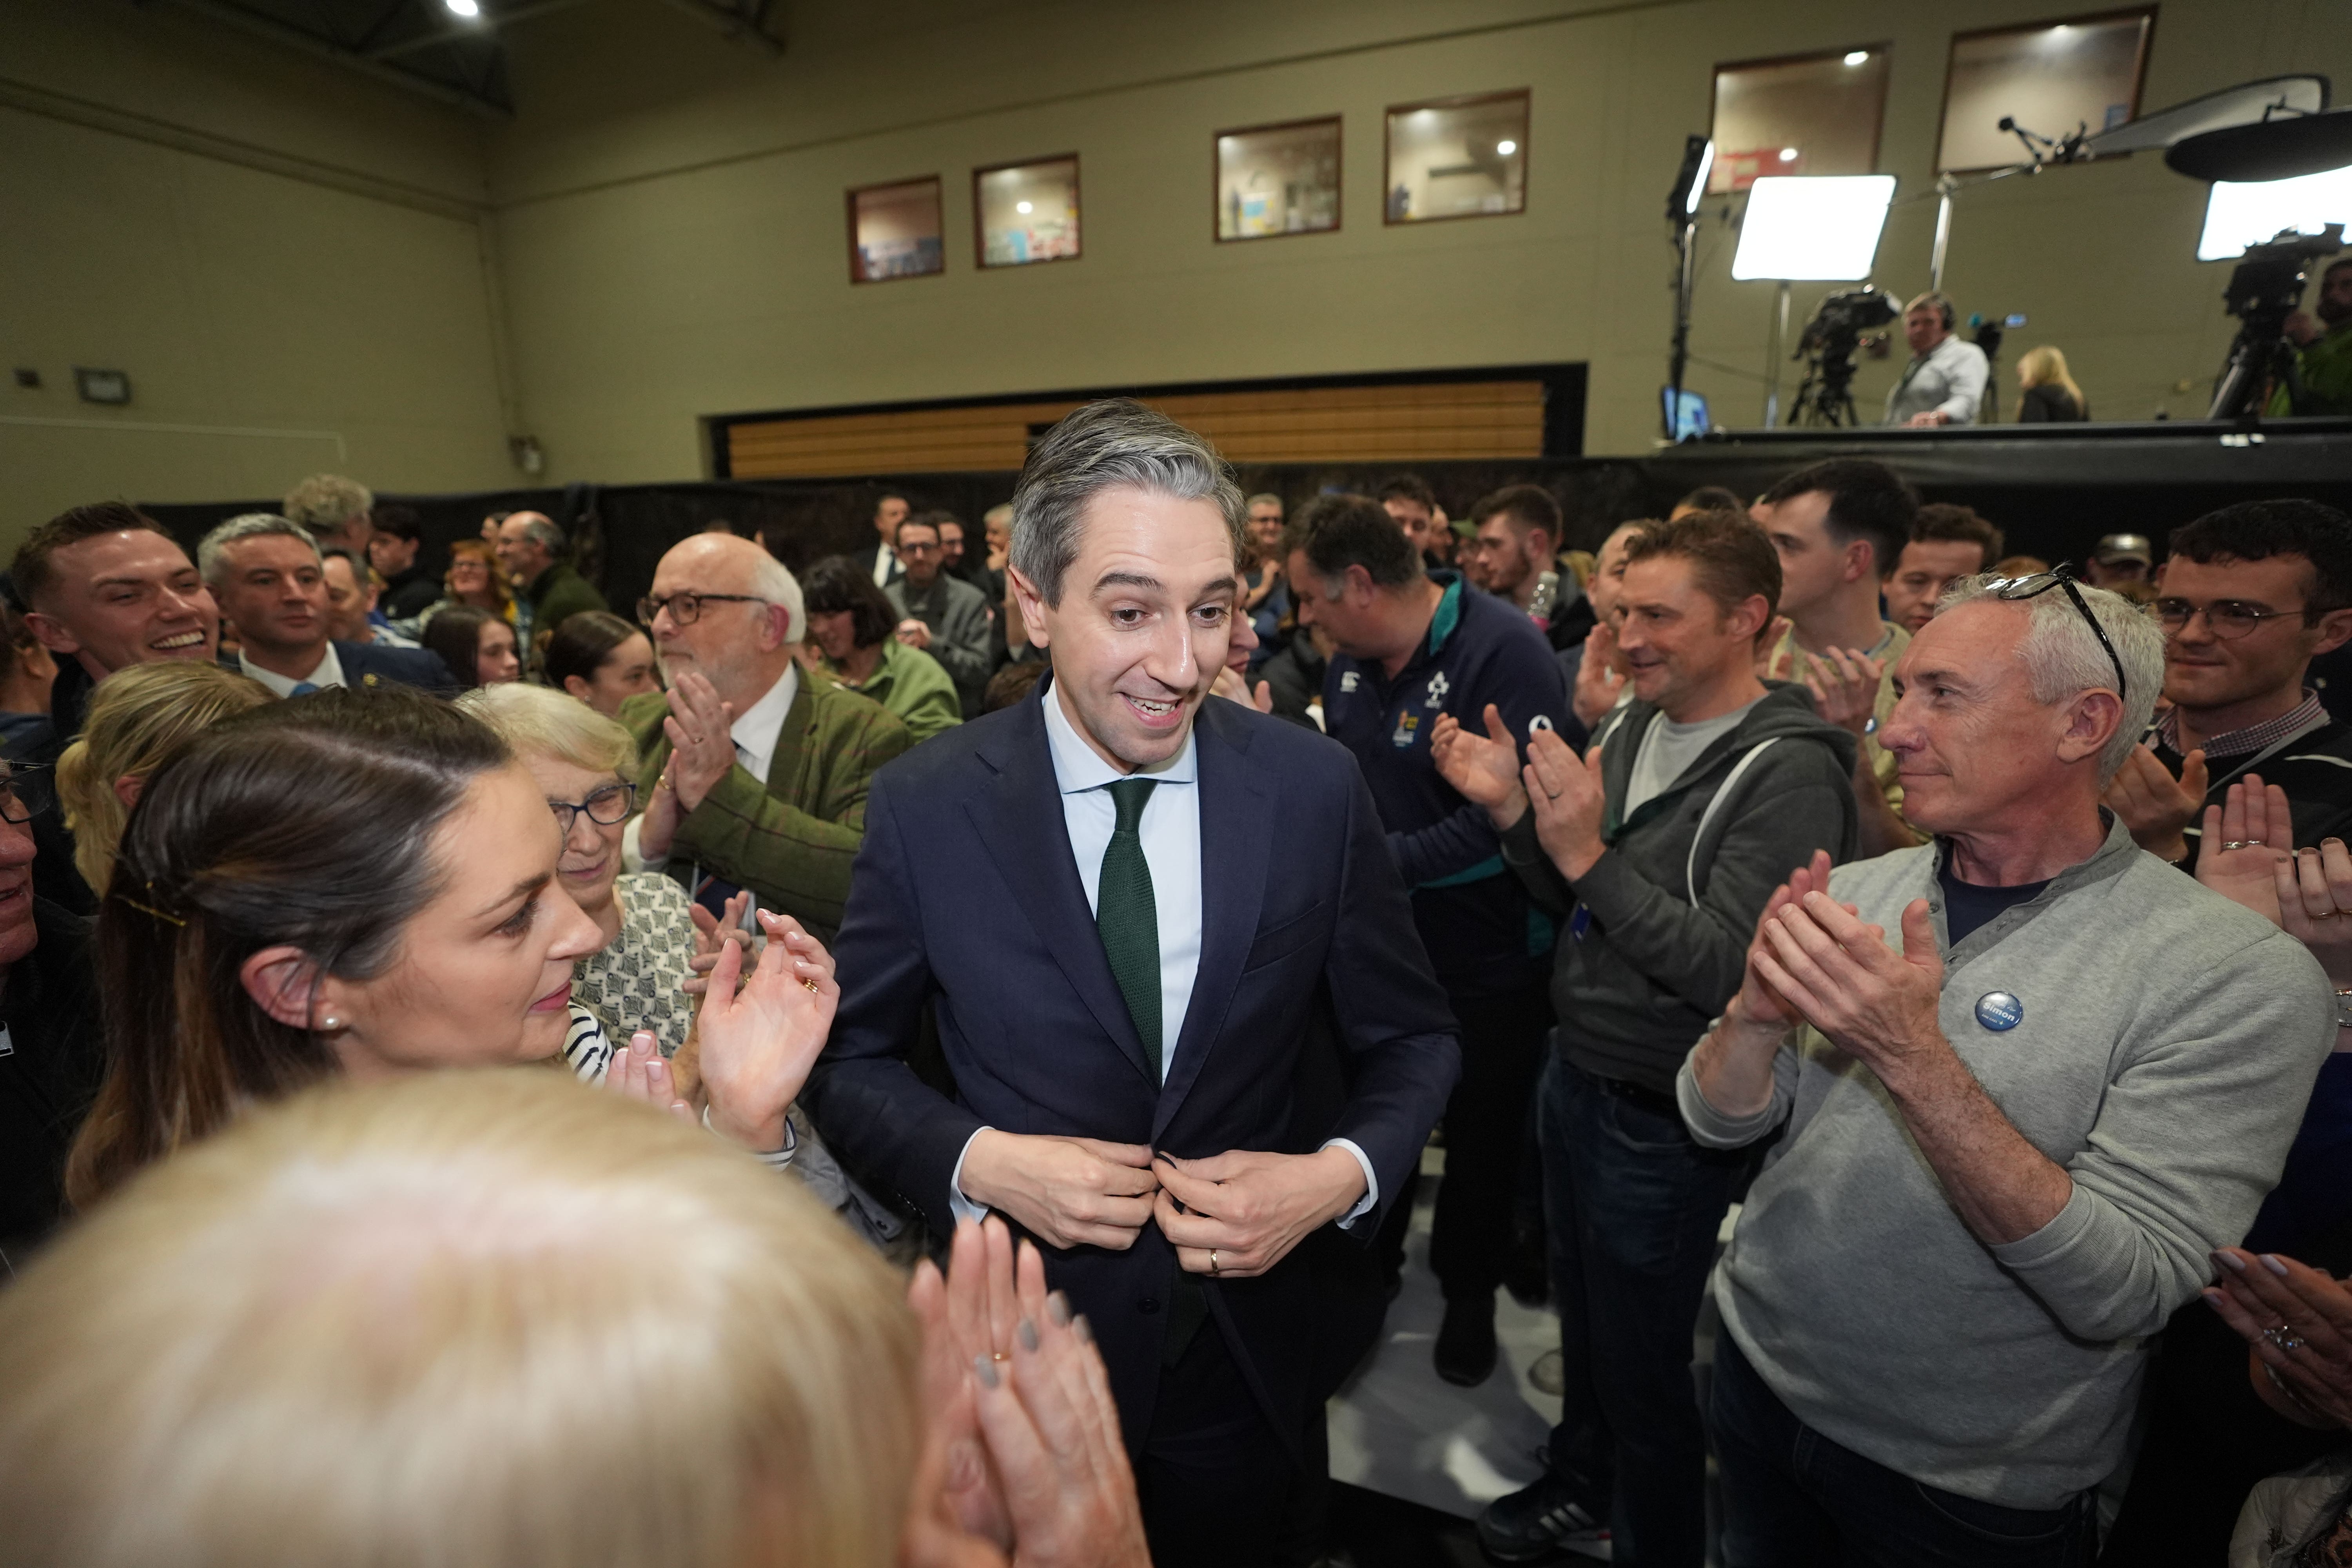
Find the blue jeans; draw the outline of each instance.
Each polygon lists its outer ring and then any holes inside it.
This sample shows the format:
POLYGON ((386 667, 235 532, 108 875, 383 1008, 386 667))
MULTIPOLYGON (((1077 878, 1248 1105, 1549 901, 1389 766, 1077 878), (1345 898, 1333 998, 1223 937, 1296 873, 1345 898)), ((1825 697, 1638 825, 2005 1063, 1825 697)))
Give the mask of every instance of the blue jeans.
POLYGON ((1705 1437, 1691 1373, 1696 1326, 1722 1216, 1753 1163, 1749 1152, 1709 1151, 1695 1143, 1664 1097, 1610 1084, 1554 1054, 1544 1070, 1538 1110, 1547 1222, 1565 1364, 1563 1416, 1549 1443, 1550 1466, 1583 1489, 1589 1505, 1611 1517, 1613 1562, 1645 1568, 1701 1568, 1705 1554, 1705 1437))
POLYGON ((2088 1490, 2056 1510, 2004 1508, 1926 1485, 1847 1449, 1805 1425, 1773 1394, 1727 1331, 1717 1338, 1710 1411, 1725 1515, 1722 1562, 1729 1568, 2088 1568, 2096 1549, 2095 1501, 2088 1490))

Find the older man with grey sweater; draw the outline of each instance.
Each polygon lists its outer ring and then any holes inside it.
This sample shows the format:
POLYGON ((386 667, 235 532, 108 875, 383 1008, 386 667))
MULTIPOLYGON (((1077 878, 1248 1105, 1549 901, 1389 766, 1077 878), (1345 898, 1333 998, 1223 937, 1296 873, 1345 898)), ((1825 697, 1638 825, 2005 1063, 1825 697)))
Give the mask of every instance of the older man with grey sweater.
POLYGON ((2050 577, 1965 584, 1912 643, 1895 669, 1903 693, 1880 738, 1900 760, 1907 817, 1934 842, 1832 871, 1822 858, 1776 895, 1759 923, 1741 990, 1681 1069, 1676 1098, 1697 1141, 1727 1149, 1777 1137, 1714 1285, 1727 1332, 1718 1343, 1711 1416, 1722 1476, 1727 1568, 1823 1563, 2084 1565, 2095 1546, 2091 1489, 2120 1461, 2149 1336, 2210 1278, 2209 1253, 2239 1238, 2277 1176, 2335 1026, 2329 983, 2292 937, 2147 856, 2098 805, 2098 793, 2143 729, 2163 673, 2159 634, 2120 597, 2050 577))

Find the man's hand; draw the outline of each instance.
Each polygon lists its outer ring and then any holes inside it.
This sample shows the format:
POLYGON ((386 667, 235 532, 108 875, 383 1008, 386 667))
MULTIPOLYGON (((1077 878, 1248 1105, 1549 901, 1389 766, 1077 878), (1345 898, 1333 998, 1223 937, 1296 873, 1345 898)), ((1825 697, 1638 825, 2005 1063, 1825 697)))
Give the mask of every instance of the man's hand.
POLYGON ((1497 830, 1508 830, 1528 809, 1528 799, 1521 784, 1517 748, 1496 704, 1487 704, 1484 713, 1485 737, 1473 736, 1450 714, 1441 714, 1432 734, 1432 758, 1443 779, 1466 800, 1486 809, 1497 830))
MULTIPOLYGON (((1692 1070, 1701 1095, 1722 1114, 1742 1118, 1759 1115, 1769 1106, 1774 1093, 1773 1063, 1778 1051, 1801 1016, 1794 1005, 1778 993, 1759 969, 1759 959, 1770 955, 1769 932, 1780 912, 1815 892, 1827 892, 1832 867, 1827 851, 1817 850, 1810 863, 1793 870, 1788 881, 1774 890, 1760 915, 1743 973, 1742 984, 1696 1052, 1692 1070)), ((1855 906, 1842 905, 1851 914, 1855 906)))
POLYGON ((1605 850, 1600 833, 1605 809, 1605 792, 1602 781, 1602 747, 1593 745, 1582 761, 1555 731, 1538 731, 1530 735, 1528 750, 1528 762, 1521 775, 1526 795, 1535 814, 1538 841, 1563 877, 1572 882, 1583 876, 1605 850))
POLYGON ((2206 759, 2201 748, 2186 754, 2180 777, 2176 781, 2145 742, 2136 746, 2103 793, 2102 803, 2121 818, 2138 847, 2176 865, 2189 854, 2183 829, 2196 821, 2209 784, 2206 759))
POLYGON ((1309 1155, 1234 1151, 1202 1160, 1180 1161, 1162 1153, 1153 1165, 1161 1187, 1153 1215, 1186 1271, 1221 1277, 1251 1277, 1269 1270, 1311 1232, 1346 1214, 1366 1193, 1362 1168, 1346 1149, 1332 1147, 1309 1155))
MULTIPOLYGON (((1816 892, 1828 895, 1832 860, 1826 850, 1816 850, 1810 864, 1792 870, 1789 880, 1774 890, 1759 918, 1743 973, 1742 985, 1726 1016, 1736 1012, 1742 1024, 1776 1029, 1782 1034, 1803 1019, 1796 1008, 1774 988, 1759 967, 1759 957, 1769 958, 1772 952, 1769 931, 1780 912, 1816 892)), ((1840 905, 1848 914, 1857 914, 1856 905, 1840 905)))
POLYGON ((1866 924, 1823 892, 1813 890, 1769 915, 1761 928, 1769 948, 1754 954, 1753 965, 1763 984, 1833 1044, 1867 1065, 1895 1089, 1906 1068, 1952 1054, 1937 1020, 1943 969, 1927 901, 1913 900, 1903 914, 1904 952, 1897 953, 1885 942, 1883 927, 1866 924))
POLYGON ((1612 626, 1604 620, 1596 625, 1586 638, 1571 700, 1571 708, 1589 731, 1613 709, 1625 683, 1625 676, 1616 668, 1617 645, 1612 626))
POLYGON ((1854 650, 1832 648, 1822 656, 1804 655, 1806 668, 1804 679, 1822 718, 1861 738, 1866 736, 1874 715, 1885 662, 1854 650))
POLYGON ((1230 667, 1220 670, 1211 688, 1210 695, 1223 698, 1263 713, 1271 714, 1273 710, 1273 698, 1270 682, 1260 681, 1253 691, 1243 672, 1230 667))
POLYGON ((2320 962, 2335 989, 2352 989, 2352 857, 2342 839, 2329 837, 2317 847, 2297 849, 2291 861, 2276 867, 2276 889, 2284 929, 2305 945, 2320 962))
MULTIPOLYGON (((670 714, 664 721, 664 730, 674 749, 673 762, 666 772, 681 810, 688 814, 697 809, 709 792, 737 763, 731 733, 732 706, 721 700, 709 679, 695 671, 681 672, 669 693, 670 714)), ((641 829, 640 845, 649 852, 641 829)))
POLYGON ((1153 1216, 1152 1197, 1159 1188, 1150 1148, 1087 1139, 1010 1134, 989 1128, 973 1136, 963 1160, 961 1189, 971 1202, 1004 1212, 1033 1234, 1056 1247, 1091 1245, 1125 1251, 1153 1216))
POLYGON ((2200 882, 2276 924, 2284 925, 2283 902, 2301 902, 2294 887, 2291 809, 2284 790, 2274 784, 2265 787, 2259 775, 2251 773, 2228 786, 2224 805, 2206 806, 2196 877, 2200 882))
POLYGON ((1942 426, 1949 422, 1949 416, 1940 408, 1914 415, 1906 422, 1908 427, 1919 428, 1942 426))
POLYGON ((1789 680, 1798 679, 1801 673, 1798 661, 1803 657, 1790 636, 1794 623, 1786 616, 1776 616, 1756 646, 1754 671, 1759 680, 1789 680))
POLYGON ((908 617, 898 623, 894 632, 895 639, 903 645, 918 649, 928 650, 930 645, 931 635, 928 625, 918 617, 908 617))

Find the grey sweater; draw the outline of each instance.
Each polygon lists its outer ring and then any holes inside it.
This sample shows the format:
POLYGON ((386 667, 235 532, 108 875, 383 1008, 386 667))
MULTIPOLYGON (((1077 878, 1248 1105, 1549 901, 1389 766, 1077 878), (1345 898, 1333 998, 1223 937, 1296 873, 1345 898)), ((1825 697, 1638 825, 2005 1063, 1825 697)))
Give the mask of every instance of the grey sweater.
POLYGON ((2016 1242, 1988 1247, 1965 1227, 1877 1077, 1807 1027, 1778 1054, 1771 1106, 1748 1120, 1722 1116, 1700 1093, 1687 1062, 1676 1085, 1685 1123, 1703 1144, 1743 1147, 1789 1122, 1749 1194, 1714 1286, 1728 1330, 1769 1384, 1800 1418, 1837 1442, 1918 1481, 2006 1507, 2049 1510, 2104 1479, 2121 1460, 2147 1340, 2210 1279, 2210 1250, 2239 1240, 2281 1169, 2317 1070, 2334 1043, 2333 998, 2323 971, 2294 938, 2136 847, 2118 821, 2099 851, 1952 948, 1936 874, 1941 843, 1837 868, 1831 891, 1892 933, 1911 900, 1929 900, 1947 966, 1939 1024, 1967 1066, 2024 1137, 2074 1178, 2069 1202, 2043 1228, 2016 1242), (1978 1022, 1978 1000, 1996 991, 2019 999, 2023 1018, 2005 1033, 1978 1022))
POLYGON ((1738 988, 1756 920, 1772 891, 1820 848, 1843 860, 1854 851, 1858 815, 1850 782, 1857 741, 1818 717, 1804 687, 1775 682, 1733 730, 1699 755, 1671 785, 1622 822, 1616 818, 1643 735, 1660 710, 1640 700, 1628 703, 1596 727, 1610 813, 1604 826, 1605 852, 1571 888, 1540 847, 1530 811, 1501 837, 1502 854, 1540 908, 1565 917, 1580 903, 1588 913, 1558 941, 1551 987, 1560 1052, 1587 1071, 1669 1093, 1690 1044, 1738 988))

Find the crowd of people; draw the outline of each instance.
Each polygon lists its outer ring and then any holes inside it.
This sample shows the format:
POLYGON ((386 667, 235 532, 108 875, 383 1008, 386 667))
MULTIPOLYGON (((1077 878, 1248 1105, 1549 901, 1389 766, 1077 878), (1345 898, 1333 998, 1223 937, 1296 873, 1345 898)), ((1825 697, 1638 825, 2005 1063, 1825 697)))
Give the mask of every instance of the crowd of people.
POLYGON ((1558 494, 1512 484, 1453 517, 1414 475, 1359 493, 1244 496, 1207 442, 1139 404, 1109 400, 1055 425, 982 529, 885 492, 872 548, 791 569, 724 525, 675 542, 629 618, 613 614, 545 513, 497 514, 428 575, 417 518, 332 475, 182 544, 131 506, 83 506, 37 529, 10 563, 0 735, 0 1563, 1316 1563, 1328 1551, 1326 1403, 1380 1340, 1433 1131, 1444 1149, 1428 1262, 1445 1300, 1431 1370, 1465 1387, 1496 1374, 1499 1292, 1556 1308, 1560 1412, 1535 1482, 1490 1504, 1476 1533, 1501 1563, 1595 1543, 1645 1566, 2352 1562, 2352 739, 2311 670, 2352 638, 2352 519, 2308 500, 2243 501, 2169 531, 2104 539, 2080 573, 2008 554, 2001 529, 1860 458, 1811 464, 1749 498, 1711 488, 1570 551, 1558 494))

